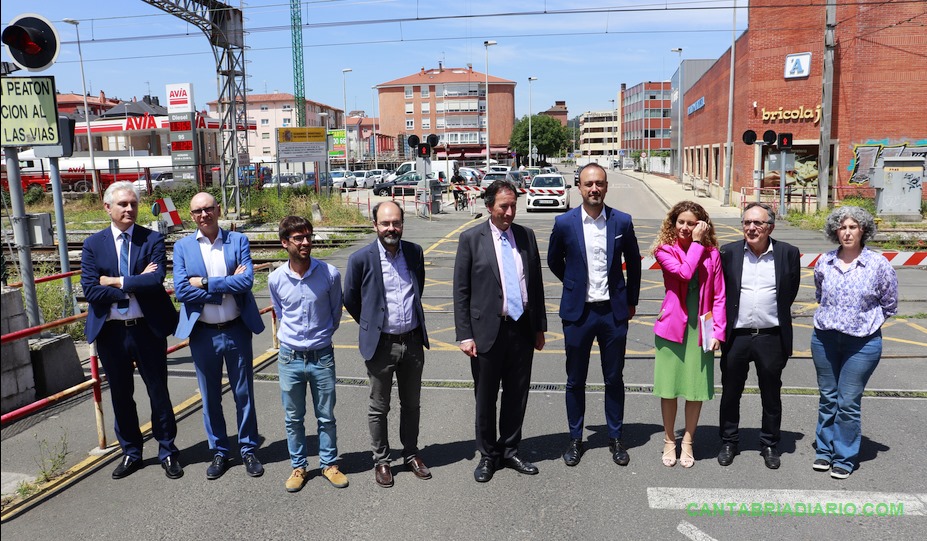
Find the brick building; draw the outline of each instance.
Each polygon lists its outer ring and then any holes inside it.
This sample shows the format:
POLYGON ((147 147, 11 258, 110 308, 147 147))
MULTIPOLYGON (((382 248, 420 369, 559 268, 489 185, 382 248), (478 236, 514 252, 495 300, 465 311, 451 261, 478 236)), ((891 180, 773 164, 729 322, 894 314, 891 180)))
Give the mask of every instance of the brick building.
POLYGON ((540 112, 539 114, 553 117, 560 122, 561 126, 566 127, 568 122, 568 110, 565 100, 557 100, 554 105, 545 111, 540 112))
POLYGON ((629 152, 638 151, 661 151, 670 149, 671 82, 667 81, 654 82, 649 80, 628 88, 622 82, 620 95, 622 123, 621 128, 621 148, 629 152))
MULTIPOLYGON (((377 85, 380 117, 379 129, 386 135, 401 136, 417 135, 423 139, 430 134, 438 135, 440 142, 436 157, 476 161, 485 156, 487 118, 486 109, 486 74, 475 71, 471 68, 446 68, 440 63, 437 69, 426 70, 377 85)), ((508 144, 515 121, 514 102, 515 81, 489 75, 489 126, 490 148, 493 159, 504 161, 509 159, 508 144)))
MULTIPOLYGON (((927 122, 923 121, 927 105, 927 59, 922 52, 927 48, 927 14, 918 3, 837 4, 831 138, 831 198, 840 199, 847 191, 868 185, 869 171, 883 155, 927 155, 927 122)), ((750 0, 748 28, 736 41, 731 202, 736 204, 753 193, 753 169, 764 169, 764 186, 778 185, 778 175, 769 168, 769 154, 778 150, 762 145, 746 145, 740 141, 745 130, 753 130, 761 138, 766 130, 793 133, 796 167, 786 175, 793 189, 805 186, 813 194, 817 181, 822 105, 825 5, 779 7, 773 0, 750 0), (788 24, 772 24, 768 22, 788 20, 788 24)), ((686 173, 710 180, 714 196, 722 197, 728 103, 730 49, 684 94, 683 144, 686 173)))

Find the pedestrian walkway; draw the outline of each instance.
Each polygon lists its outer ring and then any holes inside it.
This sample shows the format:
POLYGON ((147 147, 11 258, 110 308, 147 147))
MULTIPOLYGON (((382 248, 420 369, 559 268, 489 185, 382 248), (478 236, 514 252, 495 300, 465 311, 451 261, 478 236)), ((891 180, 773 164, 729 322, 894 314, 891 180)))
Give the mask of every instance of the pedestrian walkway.
POLYGON ((668 208, 683 200, 691 200, 700 204, 713 219, 728 218, 739 218, 741 214, 740 207, 723 205, 721 201, 712 197, 706 197, 704 192, 697 193, 672 179, 650 173, 627 170, 622 170, 618 173, 640 180, 668 208))

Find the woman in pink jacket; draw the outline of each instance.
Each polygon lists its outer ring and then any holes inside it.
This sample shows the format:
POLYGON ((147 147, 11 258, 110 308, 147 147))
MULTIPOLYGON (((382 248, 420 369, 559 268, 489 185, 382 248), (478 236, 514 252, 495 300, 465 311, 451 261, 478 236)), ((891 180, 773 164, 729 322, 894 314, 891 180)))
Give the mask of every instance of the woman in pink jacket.
POLYGON ((665 219, 654 245, 653 254, 662 269, 666 294, 654 326, 655 342, 654 394, 660 397, 664 431, 663 465, 670 467, 676 464, 676 446, 675 423, 678 397, 685 397, 685 427, 679 458, 680 465, 687 468, 694 466, 692 445, 703 401, 713 398, 714 355, 725 335, 725 289, 717 240, 706 211, 696 202, 682 201, 673 207, 665 219), (710 335, 704 348, 699 330, 700 317, 710 313, 712 319, 710 335))

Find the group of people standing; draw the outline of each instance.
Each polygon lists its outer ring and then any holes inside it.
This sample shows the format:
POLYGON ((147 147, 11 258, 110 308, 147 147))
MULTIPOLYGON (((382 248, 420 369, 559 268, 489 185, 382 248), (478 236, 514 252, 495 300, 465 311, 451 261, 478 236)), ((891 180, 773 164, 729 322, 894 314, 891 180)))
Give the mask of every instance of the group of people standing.
MULTIPOLYGON (((179 316, 163 286, 167 256, 163 236, 136 224, 139 194, 130 182, 118 182, 106 189, 103 204, 113 223, 84 242, 81 283, 88 302, 87 341, 95 344, 110 387, 117 435, 123 454, 112 478, 123 478, 142 467, 142 439, 132 390, 136 365, 148 392, 158 456, 168 478, 183 476, 175 440, 177 427, 167 386, 166 336, 188 337, 203 403, 204 428, 213 457, 205 477, 218 480, 231 465, 232 451, 221 406, 223 364, 235 400, 240 457, 248 476, 259 477, 265 470, 255 454, 260 442, 254 400, 251 336, 265 330, 252 292, 253 269, 247 237, 219 227, 220 205, 210 193, 196 194, 189 206, 198 231, 175 243, 174 288, 181 307, 179 316)), ((285 482, 287 492, 301 491, 308 477, 307 397, 311 397, 317 424, 321 473, 335 488, 349 485, 338 464, 335 361, 332 340, 345 308, 358 325, 358 348, 369 375, 368 421, 376 485, 393 487, 387 416, 394 377, 399 390, 401 452, 404 465, 419 479, 432 478, 418 447, 424 349, 430 347, 421 296, 426 278, 422 246, 403 240, 404 210, 390 200, 371 209, 377 239, 350 255, 343 282, 338 269, 311 256, 313 225, 303 217, 288 216, 279 223, 278 234, 289 260, 270 274, 268 285, 278 323, 278 371, 292 473, 285 482)), ((714 351, 721 351, 720 465, 728 467, 739 452, 740 401, 751 362, 756 366, 762 403, 760 447, 767 468, 780 466, 781 374, 792 352, 791 306, 800 286, 800 260, 797 248, 771 238, 777 216, 769 206, 752 202, 742 214, 743 239, 720 247, 709 216, 699 204, 683 200, 668 212, 652 250, 663 271, 666 294, 655 323, 654 394, 660 397, 664 429, 662 465, 694 466, 693 443, 702 403, 714 396, 714 351), (684 428, 678 449, 675 423, 678 397, 684 398, 684 428)), ((518 193, 512 185, 497 180, 483 193, 489 220, 460 234, 454 270, 453 295, 456 340, 470 362, 475 394, 475 439, 480 458, 473 477, 485 483, 503 466, 533 476, 539 468, 519 455, 534 352, 543 349, 548 326, 538 244, 533 230, 515 223, 518 193)), ((592 163, 581 171, 579 189, 584 204, 556 218, 546 263, 563 285, 560 306, 566 354, 566 407, 569 441, 562 457, 567 466, 578 466, 584 453, 585 389, 593 341, 598 342, 605 390, 605 412, 609 454, 616 464, 626 466, 631 460, 623 441, 625 392, 623 374, 628 327, 638 305, 641 283, 641 256, 631 216, 604 204, 608 186, 605 169, 592 163)), ((825 233, 841 246, 819 259, 814 271, 817 302, 811 348, 821 394, 813 468, 845 479, 859 463, 861 395, 881 356, 881 324, 897 311, 897 279, 888 261, 864 246, 876 231, 872 216, 857 207, 839 207, 828 217, 825 233)))

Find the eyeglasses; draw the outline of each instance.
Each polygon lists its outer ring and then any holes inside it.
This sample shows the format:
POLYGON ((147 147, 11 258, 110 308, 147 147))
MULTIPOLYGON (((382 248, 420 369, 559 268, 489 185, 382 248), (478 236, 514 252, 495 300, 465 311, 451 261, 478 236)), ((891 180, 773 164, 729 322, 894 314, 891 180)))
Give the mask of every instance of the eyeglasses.
POLYGON ((292 235, 287 238, 294 243, 298 244, 308 240, 311 242, 312 238, 311 234, 305 235, 299 234, 301 235, 292 235))
POLYGON ((383 228, 388 228, 391 226, 396 229, 400 229, 404 226, 402 221, 386 221, 384 222, 377 222, 377 225, 383 228))
POLYGON ((195 209, 191 209, 191 214, 194 215, 212 214, 216 210, 217 206, 211 206, 195 209))
POLYGON ((759 228, 769 224, 769 222, 760 221, 756 220, 743 220, 742 224, 744 228, 748 228, 752 226, 759 228))

